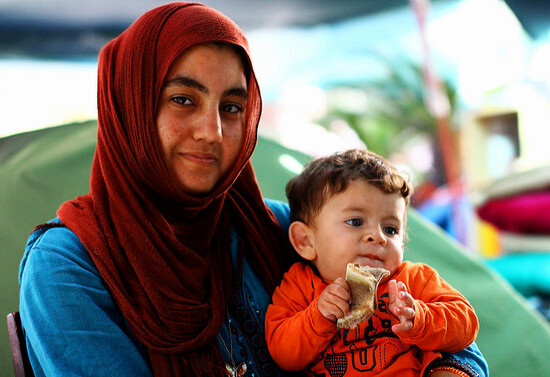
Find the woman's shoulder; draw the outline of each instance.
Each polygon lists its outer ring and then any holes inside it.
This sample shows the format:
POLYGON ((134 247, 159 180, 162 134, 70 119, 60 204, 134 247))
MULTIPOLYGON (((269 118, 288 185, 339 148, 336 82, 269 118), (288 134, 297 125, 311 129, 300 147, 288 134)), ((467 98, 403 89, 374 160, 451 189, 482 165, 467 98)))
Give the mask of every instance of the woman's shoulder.
POLYGON ((290 210, 288 204, 282 201, 264 198, 264 201, 276 217, 280 224, 285 230, 289 228, 290 222, 290 210))
POLYGON ((28 239, 25 251, 20 268, 20 281, 23 281, 23 275, 28 271, 32 271, 34 276, 41 274, 59 276, 59 268, 71 269, 73 273, 81 269, 88 272, 98 275, 97 270, 88 252, 75 233, 68 228, 57 218, 36 228, 31 234, 28 239), (55 275, 49 269, 54 268, 55 275))
POLYGON ((68 244, 82 244, 74 232, 67 228, 59 218, 54 218, 46 223, 39 225, 33 230, 28 239, 26 250, 28 250, 37 246, 43 247, 45 243, 59 244, 60 243, 65 246, 68 244))
POLYGON ((74 232, 73 232, 56 219, 48 224, 39 227, 30 235, 20 270, 20 310, 22 323, 25 328, 29 353, 34 365, 39 364, 42 369, 52 375, 86 374, 82 371, 94 370, 100 375, 111 375, 116 368, 125 368, 124 375, 150 375, 147 354, 142 345, 133 337, 121 312, 106 287, 103 280, 85 247, 74 232), (79 356, 65 358, 59 363, 59 358, 62 354, 79 356), (63 336, 51 336, 51 334, 63 334, 63 336), (105 363, 108 358, 111 362, 105 363))

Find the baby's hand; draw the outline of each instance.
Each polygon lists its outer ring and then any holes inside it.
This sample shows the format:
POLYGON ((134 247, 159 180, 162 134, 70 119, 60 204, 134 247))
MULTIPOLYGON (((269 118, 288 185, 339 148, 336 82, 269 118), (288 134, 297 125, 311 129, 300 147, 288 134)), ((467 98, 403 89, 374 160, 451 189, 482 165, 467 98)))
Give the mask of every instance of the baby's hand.
POLYGON ((321 294, 317 303, 319 310, 323 316, 333 322, 342 317, 348 314, 350 310, 349 305, 351 298, 347 282, 342 278, 337 278, 333 283, 329 284, 321 294))
POLYGON ((388 282, 389 298, 389 305, 388 307, 390 311, 395 317, 399 319, 400 323, 392 326, 392 331, 395 333, 411 330, 413 327, 415 313, 414 306, 414 298, 407 292, 407 288, 403 282, 398 282, 393 279, 388 282))

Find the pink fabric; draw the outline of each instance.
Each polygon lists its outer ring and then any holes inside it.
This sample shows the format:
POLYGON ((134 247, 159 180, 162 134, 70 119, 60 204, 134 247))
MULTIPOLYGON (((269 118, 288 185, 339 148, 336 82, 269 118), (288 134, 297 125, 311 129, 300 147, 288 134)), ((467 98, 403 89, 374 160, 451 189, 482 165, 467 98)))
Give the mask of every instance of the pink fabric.
POLYGON ((485 221, 504 231, 516 233, 535 234, 550 234, 550 191, 541 191, 516 195, 511 197, 492 199, 481 206, 477 209, 477 213, 480 218, 485 221))

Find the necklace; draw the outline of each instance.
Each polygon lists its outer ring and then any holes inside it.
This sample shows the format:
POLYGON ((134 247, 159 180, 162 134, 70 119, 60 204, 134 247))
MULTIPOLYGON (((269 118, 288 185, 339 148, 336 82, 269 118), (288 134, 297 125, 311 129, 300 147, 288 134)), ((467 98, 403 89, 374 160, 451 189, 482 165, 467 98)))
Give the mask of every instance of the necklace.
POLYGON ((225 372, 226 376, 231 377, 241 377, 245 375, 247 371, 247 366, 245 362, 240 363, 238 367, 236 364, 233 355, 233 347, 231 325, 231 320, 229 316, 229 312, 227 312, 227 324, 229 335, 230 344, 229 349, 220 334, 218 332, 217 336, 221 342, 224 348, 229 355, 231 361, 231 365, 225 363, 225 372))

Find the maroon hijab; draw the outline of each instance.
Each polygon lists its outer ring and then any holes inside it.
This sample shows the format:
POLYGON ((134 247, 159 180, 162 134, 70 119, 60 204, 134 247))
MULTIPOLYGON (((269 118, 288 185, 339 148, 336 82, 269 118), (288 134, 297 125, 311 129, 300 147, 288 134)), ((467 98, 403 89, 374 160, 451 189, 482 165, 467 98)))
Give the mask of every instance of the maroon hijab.
POLYGON ((135 335, 148 348, 155 375, 172 376, 204 374, 221 362, 216 336, 223 323, 231 278, 229 239, 230 228, 235 228, 241 236, 245 255, 271 292, 280 279, 286 258, 286 238, 270 210, 265 206, 250 161, 257 139, 257 130, 261 109, 261 97, 252 68, 248 80, 248 101, 243 145, 233 168, 218 184, 211 194, 196 198, 185 193, 170 175, 163 161, 155 123, 156 107, 166 74, 173 61, 190 46, 212 42, 224 42, 239 46, 250 63, 247 41, 237 25, 220 13, 201 4, 177 2, 158 7, 146 13, 119 36, 105 46, 99 55, 98 84, 98 141, 91 172, 90 193, 63 204, 57 214, 67 227, 76 233, 88 251, 135 335))

